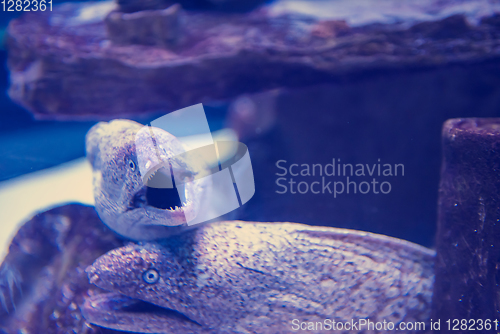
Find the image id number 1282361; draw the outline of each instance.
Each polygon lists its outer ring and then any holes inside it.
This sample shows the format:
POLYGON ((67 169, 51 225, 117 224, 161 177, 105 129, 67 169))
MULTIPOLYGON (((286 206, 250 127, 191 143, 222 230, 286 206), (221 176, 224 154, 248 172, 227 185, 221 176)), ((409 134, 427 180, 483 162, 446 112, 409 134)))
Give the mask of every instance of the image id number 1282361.
POLYGON ((1 3, 3 11, 12 12, 18 12, 39 11, 48 11, 46 10, 52 11, 52 0, 2 0, 1 3))
POLYGON ((448 319, 446 322, 446 326, 448 331, 463 331, 467 330, 472 331, 491 331, 489 330, 497 331, 499 326, 499 321, 495 319, 496 320, 486 319, 448 319))

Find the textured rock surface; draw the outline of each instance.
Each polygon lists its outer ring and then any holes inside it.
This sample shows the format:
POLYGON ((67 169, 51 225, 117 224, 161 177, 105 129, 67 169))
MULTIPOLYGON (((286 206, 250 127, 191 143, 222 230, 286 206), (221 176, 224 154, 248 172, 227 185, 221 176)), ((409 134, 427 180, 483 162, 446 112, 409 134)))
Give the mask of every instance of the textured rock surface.
POLYGON ((174 5, 162 10, 148 11, 144 11, 132 13, 125 13, 117 11, 112 11, 105 19, 107 35, 111 42, 120 45, 135 44, 165 46, 173 46, 177 43, 179 34, 179 19, 178 21, 180 5, 174 5))
POLYGON ((128 113, 143 113, 172 109, 210 100, 229 98, 239 94, 263 90, 275 87, 295 87, 342 79, 348 74, 384 69, 425 68, 452 63, 465 63, 497 58, 499 53, 496 21, 492 18, 476 26, 469 25, 462 16, 455 16, 439 21, 421 23, 410 28, 399 25, 373 25, 362 27, 351 27, 341 21, 323 21, 297 16, 272 16, 262 9, 246 14, 226 14, 218 12, 196 12, 182 11, 179 15, 180 25, 177 47, 169 49, 151 46, 135 45, 121 46, 111 43, 105 33, 104 16, 84 16, 96 6, 104 5, 72 4, 54 8, 54 12, 30 13, 11 23, 8 30, 9 65, 12 83, 9 93, 12 98, 40 117, 50 118, 79 117, 110 118, 128 113))
POLYGON ((499 263, 500 255, 500 180, 499 176, 500 162, 500 118, 482 119, 450 119, 443 126, 443 162, 439 198, 439 214, 437 238, 436 281, 433 299, 433 319, 440 318, 442 323, 448 319, 499 319, 500 305, 498 285, 500 281, 499 263))
MULTIPOLYGON (((207 290, 200 295, 182 289, 187 298, 195 298, 192 304, 200 307, 200 315, 207 310, 203 303, 221 303, 227 312, 240 320, 240 325, 260 333, 290 332, 290 312, 280 312, 279 303, 284 303, 302 319, 318 319, 325 317, 336 319, 347 319, 372 315, 371 319, 416 319, 425 320, 429 317, 432 289, 434 252, 404 241, 357 231, 306 226, 297 224, 237 223, 210 224, 202 229, 165 241, 164 255, 182 268, 171 275, 180 281, 178 288, 192 281, 197 272, 190 271, 192 262, 207 266, 207 290), (249 315, 241 311, 241 306, 225 304, 225 291, 245 288, 245 279, 256 288, 247 291, 249 299, 242 305, 250 311, 253 305, 260 305, 262 295, 269 299, 269 307, 256 309, 249 315), (233 282, 212 276, 214 272, 226 272, 233 282), (231 266, 229 259, 240 258, 239 265, 231 266), (222 296, 209 298, 219 288, 222 296), (269 274, 264 275, 252 268, 269 274)), ((68 205, 41 213, 21 227, 10 247, 9 252, 0 269, 0 332, 5 333, 77 333, 116 333, 115 331, 88 324, 82 317, 80 309, 84 299, 101 292, 97 287, 89 285, 85 268, 105 252, 123 246, 123 242, 115 237, 99 220, 93 208, 79 205, 68 205)), ((189 323, 180 322, 178 315, 166 320, 171 323, 176 334, 190 327, 189 323)), ((146 253, 153 248, 130 244, 119 249, 115 253, 143 247, 146 253)), ((231 328, 231 322, 226 319, 223 328, 231 328)), ((157 263, 158 269, 170 266, 164 263, 157 263)), ((124 267, 119 260, 113 268, 124 267)))

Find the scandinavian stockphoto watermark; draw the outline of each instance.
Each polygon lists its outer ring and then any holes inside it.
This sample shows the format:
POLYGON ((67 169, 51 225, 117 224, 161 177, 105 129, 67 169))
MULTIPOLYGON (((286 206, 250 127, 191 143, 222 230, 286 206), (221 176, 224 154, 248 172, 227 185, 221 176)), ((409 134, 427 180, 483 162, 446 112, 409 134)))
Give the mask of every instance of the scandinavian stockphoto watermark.
POLYGON ((145 126, 137 133, 135 142, 139 168, 143 181, 148 187, 160 189, 176 189, 182 203, 197 202, 189 207, 188 211, 185 205, 174 209, 184 215, 187 225, 195 225, 219 217, 236 209, 251 199, 255 192, 255 187, 252 167, 249 153, 247 147, 240 142, 226 140, 222 141, 214 140, 202 104, 197 104, 168 114, 156 119, 145 126), (156 140, 156 136, 163 135, 156 129, 161 129, 175 137, 167 140, 180 142, 184 150, 173 156, 168 156, 165 149, 158 144, 161 140, 156 140), (153 148, 155 154, 145 154, 153 148), (192 193, 187 189, 196 189, 192 193), (139 152, 146 152, 142 156, 139 152))
POLYGON ((277 160, 276 167, 280 170, 274 174, 277 176, 275 183, 277 187, 276 193, 281 194, 305 194, 309 193, 316 194, 333 194, 335 199, 338 195, 357 194, 389 194, 392 189, 389 177, 400 176, 404 176, 404 165, 400 163, 396 164, 382 163, 380 158, 376 163, 368 164, 361 164, 343 163, 340 159, 332 158, 332 163, 324 164, 290 163, 286 160, 277 160))

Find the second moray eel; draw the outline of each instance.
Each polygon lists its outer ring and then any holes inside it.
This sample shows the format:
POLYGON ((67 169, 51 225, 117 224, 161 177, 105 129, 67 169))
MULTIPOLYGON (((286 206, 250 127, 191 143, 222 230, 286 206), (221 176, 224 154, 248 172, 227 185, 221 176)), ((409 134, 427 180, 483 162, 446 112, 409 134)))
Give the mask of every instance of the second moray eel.
MULTIPOLYGON (((90 322, 109 329, 147 333, 289 333, 305 322, 322 323, 322 331, 315 327, 314 333, 332 332, 327 327, 333 321, 345 323, 365 319, 375 322, 393 322, 395 326, 404 321, 428 322, 432 292, 434 251, 402 240, 360 231, 284 223, 260 223, 226 222, 210 224, 162 241, 128 245, 115 249, 100 257, 87 270, 90 282, 109 292, 90 296, 82 307, 83 316, 90 322)), ((346 332, 365 332, 367 328, 357 328, 346 332)))

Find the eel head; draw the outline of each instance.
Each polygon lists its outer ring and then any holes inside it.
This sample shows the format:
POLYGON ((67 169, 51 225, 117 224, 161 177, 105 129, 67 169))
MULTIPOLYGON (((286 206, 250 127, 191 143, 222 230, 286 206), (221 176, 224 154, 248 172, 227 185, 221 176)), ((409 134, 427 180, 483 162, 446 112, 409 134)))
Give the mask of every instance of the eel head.
POLYGON ((204 168, 200 161, 189 160, 181 143, 172 135, 166 131, 127 120, 114 120, 108 123, 101 122, 92 127, 87 134, 86 139, 87 157, 93 168, 93 184, 96 210, 105 224, 120 235, 135 240, 150 240, 163 238, 181 231, 187 226, 186 217, 195 216, 200 208, 200 202, 204 192, 204 183, 195 176, 204 168), (184 180, 176 185, 173 175, 184 180), (159 183, 170 184, 165 186, 158 186, 159 183))
POLYGON ((87 321, 99 326, 116 330, 146 333, 164 333, 168 329, 172 332, 202 332, 202 327, 196 314, 190 311, 196 309, 196 295, 192 295, 185 290, 189 284, 189 275, 180 263, 164 248, 155 243, 145 243, 141 245, 130 243, 129 245, 113 250, 99 257, 86 271, 91 283, 109 292, 96 294, 88 297, 82 307, 82 313, 87 321))

